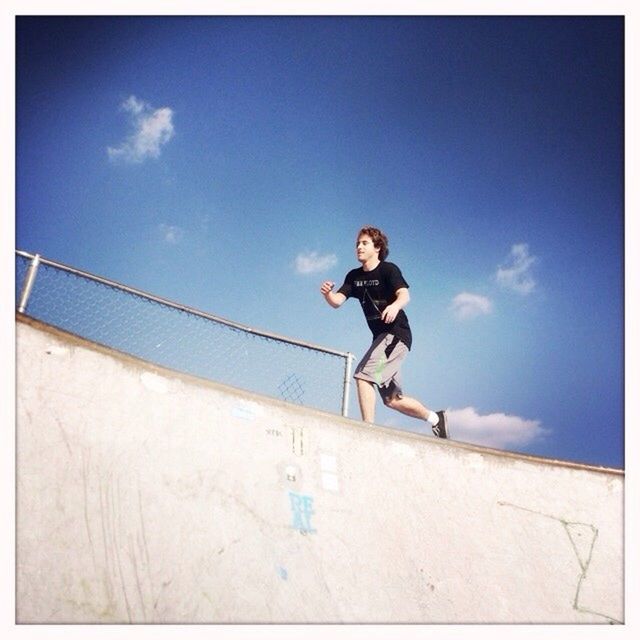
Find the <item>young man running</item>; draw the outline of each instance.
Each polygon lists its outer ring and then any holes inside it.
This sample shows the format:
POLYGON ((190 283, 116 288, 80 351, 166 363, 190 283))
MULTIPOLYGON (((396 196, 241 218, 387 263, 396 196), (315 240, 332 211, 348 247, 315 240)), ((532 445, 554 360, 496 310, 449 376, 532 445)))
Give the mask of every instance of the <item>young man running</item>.
POLYGON ((350 297, 358 299, 373 337, 372 345, 356 368, 354 376, 356 380, 360 407, 363 421, 373 424, 375 413, 375 388, 377 388, 385 405, 406 415, 426 421, 430 424, 434 435, 441 438, 449 438, 446 415, 444 411, 433 412, 418 401, 403 394, 400 382, 400 366, 411 347, 412 337, 407 316, 403 309, 409 302, 408 284, 395 264, 386 261, 388 254, 388 240, 383 232, 373 227, 364 227, 359 232, 356 245, 356 256, 362 267, 349 271, 343 284, 337 292, 333 292, 335 283, 326 280, 321 286, 321 292, 328 304, 337 309, 350 297))

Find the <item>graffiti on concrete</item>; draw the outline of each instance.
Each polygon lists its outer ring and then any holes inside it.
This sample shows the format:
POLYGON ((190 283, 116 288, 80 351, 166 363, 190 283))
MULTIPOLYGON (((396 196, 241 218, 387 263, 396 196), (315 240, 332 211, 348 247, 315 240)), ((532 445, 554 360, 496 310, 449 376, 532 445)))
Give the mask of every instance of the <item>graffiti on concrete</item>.
POLYGON ((305 436, 303 428, 299 427, 291 428, 292 440, 292 450, 293 454, 299 457, 304 456, 305 450, 305 436))
POLYGON ((313 497, 292 492, 288 492, 292 514, 292 524, 293 528, 299 531, 303 534, 316 533, 316 530, 312 527, 311 520, 311 516, 315 513, 313 509, 313 497))
POLYGON ((581 571, 576 588, 573 604, 573 609, 582 613, 592 614, 605 618, 611 623, 623 624, 621 621, 602 613, 586 608, 580 604, 581 589, 588 573, 599 532, 597 528, 591 524, 568 521, 562 518, 503 501, 498 501, 499 505, 516 509, 553 520, 559 523, 563 528, 568 537, 572 549, 579 564, 581 571), (579 543, 583 538, 587 543, 579 543))

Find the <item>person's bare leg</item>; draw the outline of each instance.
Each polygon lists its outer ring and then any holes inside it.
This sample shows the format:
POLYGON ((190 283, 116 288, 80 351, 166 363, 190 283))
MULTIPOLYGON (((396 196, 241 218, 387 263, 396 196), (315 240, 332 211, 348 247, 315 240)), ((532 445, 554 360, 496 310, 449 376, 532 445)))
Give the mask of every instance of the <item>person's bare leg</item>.
POLYGON ((375 416, 376 391, 373 383, 357 378, 356 379, 359 403, 363 422, 373 423, 375 416))
POLYGON ((388 400, 385 404, 389 407, 411 417, 417 418, 425 421, 430 413, 430 410, 417 400, 408 396, 404 396, 400 398, 395 397, 388 400))
POLYGON ((439 438, 447 439, 450 437, 447 423, 447 419, 444 411, 432 412, 416 399, 404 396, 400 398, 395 397, 388 399, 385 403, 387 406, 411 417, 417 418, 426 421, 431 427, 435 436, 439 438))

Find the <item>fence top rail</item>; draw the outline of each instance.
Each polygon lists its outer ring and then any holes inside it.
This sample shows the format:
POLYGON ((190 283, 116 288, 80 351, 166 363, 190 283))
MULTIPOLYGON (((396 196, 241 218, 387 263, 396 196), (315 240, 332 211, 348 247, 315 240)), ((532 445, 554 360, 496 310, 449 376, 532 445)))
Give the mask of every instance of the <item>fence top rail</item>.
POLYGON ((324 353, 345 358, 351 357, 350 353, 332 349, 266 331, 253 328, 200 310, 123 284, 88 272, 83 271, 65 264, 45 258, 38 254, 34 254, 21 250, 15 250, 16 255, 29 259, 33 259, 38 255, 40 263, 54 267, 121 290, 200 317, 255 335, 324 353))

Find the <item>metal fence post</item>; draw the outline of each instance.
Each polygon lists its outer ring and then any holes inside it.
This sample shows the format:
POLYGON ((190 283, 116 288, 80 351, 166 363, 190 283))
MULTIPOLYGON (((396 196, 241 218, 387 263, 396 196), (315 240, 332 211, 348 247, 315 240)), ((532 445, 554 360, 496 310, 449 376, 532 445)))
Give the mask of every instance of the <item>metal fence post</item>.
POLYGON ((342 414, 343 417, 348 417, 349 402, 351 379, 351 374, 352 364, 354 357, 353 353, 348 353, 346 357, 345 368, 345 373, 343 391, 342 414))
POLYGON ((21 294, 18 310, 19 313, 24 313, 33 287, 38 268, 40 261, 40 255, 36 254, 33 258, 29 266, 21 294))

